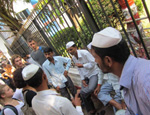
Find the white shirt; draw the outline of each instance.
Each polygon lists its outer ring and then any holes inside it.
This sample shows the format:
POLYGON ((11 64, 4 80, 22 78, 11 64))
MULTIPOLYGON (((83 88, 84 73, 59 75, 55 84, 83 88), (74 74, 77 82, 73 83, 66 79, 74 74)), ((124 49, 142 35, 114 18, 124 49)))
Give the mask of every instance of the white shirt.
MULTIPOLYGON (((24 103, 20 101, 19 100, 19 104, 14 107, 17 109, 18 113, 18 115, 24 115, 23 110, 22 112, 21 107, 23 107, 24 103)), ((16 113, 14 113, 14 111, 8 108, 7 107, 4 111, 4 114, 7 115, 16 115, 16 113)))
POLYGON ((106 73, 108 74, 104 74, 104 78, 103 78, 105 83, 105 81, 108 82, 111 86, 112 84, 113 89, 115 90, 119 90, 120 89, 119 78, 119 77, 111 73, 106 73))
POLYGON ((24 102, 24 97, 22 92, 22 88, 20 89, 16 88, 16 92, 15 90, 14 94, 12 98, 20 100, 24 102))
POLYGON ((83 113, 80 106, 79 106, 75 109, 71 102, 66 98, 65 97, 57 96, 57 93, 55 91, 49 90, 44 90, 36 93, 38 94, 35 96, 34 97, 32 101, 32 107, 36 114, 39 115, 83 115, 83 113))
POLYGON ((90 78, 90 77, 99 73, 99 69, 96 63, 94 57, 90 54, 92 53, 90 53, 86 50, 77 50, 78 60, 74 55, 72 59, 73 59, 74 63, 78 63, 83 64, 83 68, 78 68, 79 73, 81 77, 81 80, 84 80, 86 78, 90 78))

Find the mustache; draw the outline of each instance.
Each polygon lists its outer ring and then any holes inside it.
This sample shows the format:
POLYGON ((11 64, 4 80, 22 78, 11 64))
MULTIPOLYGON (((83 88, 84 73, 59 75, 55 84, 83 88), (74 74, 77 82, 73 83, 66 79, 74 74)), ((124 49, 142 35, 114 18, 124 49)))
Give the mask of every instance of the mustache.
POLYGON ((53 58, 47 57, 47 59, 51 61, 53 58))

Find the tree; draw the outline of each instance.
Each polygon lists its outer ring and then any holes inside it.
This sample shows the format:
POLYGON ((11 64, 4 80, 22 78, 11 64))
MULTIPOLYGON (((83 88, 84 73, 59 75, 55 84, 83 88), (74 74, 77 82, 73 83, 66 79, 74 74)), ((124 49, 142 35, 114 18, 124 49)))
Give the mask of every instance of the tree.
POLYGON ((13 9, 13 4, 14 0, 0 0, 0 22, 4 23, 5 25, 10 26, 8 27, 12 30, 10 31, 19 31, 20 27, 21 29, 22 24, 17 20, 15 16, 16 16, 16 15, 13 9))

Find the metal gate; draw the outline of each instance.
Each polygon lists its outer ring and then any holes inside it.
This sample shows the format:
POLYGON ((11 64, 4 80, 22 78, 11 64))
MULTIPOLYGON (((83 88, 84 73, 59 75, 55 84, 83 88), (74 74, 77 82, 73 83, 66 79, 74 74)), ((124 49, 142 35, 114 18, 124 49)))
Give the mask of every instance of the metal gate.
POLYGON ((29 49, 26 43, 20 44, 16 44, 21 41, 25 42, 29 36, 33 36, 37 41, 41 45, 45 45, 50 46, 54 50, 57 55, 69 56, 66 50, 65 45, 68 41, 73 41, 77 44, 78 48, 86 48, 87 44, 91 42, 94 33, 99 31, 109 26, 115 27, 117 29, 121 32, 123 37, 127 42, 130 48, 133 55, 138 56, 149 59, 149 51, 150 45, 149 47, 150 37, 150 26, 143 28, 142 21, 147 21, 146 23, 150 25, 149 21, 150 21, 149 9, 147 8, 148 4, 143 0, 136 0, 140 5, 133 3, 133 0, 76 0, 41 0, 36 6, 34 10, 28 18, 27 22, 23 26, 20 31, 18 37, 11 46, 13 51, 18 53, 23 52, 30 52, 30 47, 29 49), (140 13, 146 14, 140 18, 140 13), (139 5, 143 11, 139 11, 139 5))

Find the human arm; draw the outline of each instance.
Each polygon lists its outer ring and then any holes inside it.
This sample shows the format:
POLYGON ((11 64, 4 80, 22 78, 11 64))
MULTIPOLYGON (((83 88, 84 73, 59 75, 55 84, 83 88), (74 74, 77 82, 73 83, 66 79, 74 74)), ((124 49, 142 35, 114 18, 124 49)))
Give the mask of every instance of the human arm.
POLYGON ((71 59, 66 57, 62 57, 61 55, 61 60, 64 62, 62 63, 67 65, 66 66, 65 70, 68 71, 71 65, 71 59))
POLYGON ((100 91, 101 85, 102 84, 98 84, 95 90, 94 91, 94 95, 97 96, 100 91))
POLYGON ((68 71, 65 70, 64 72, 64 76, 67 77, 68 75, 68 71))
POLYGON ((58 91, 60 91, 60 87, 58 85, 56 88, 56 91, 60 92, 58 91))
POLYGON ((90 54, 92 53, 89 53, 89 52, 85 50, 85 54, 84 52, 83 57, 86 61, 87 62, 83 64, 83 67, 87 69, 92 69, 96 64, 94 57, 90 54))
POLYGON ((82 115, 83 113, 81 107, 81 101, 79 97, 80 91, 81 90, 78 90, 76 95, 75 96, 75 97, 72 101, 73 105, 77 106, 76 107, 77 112, 78 110, 79 115, 82 115))
POLYGON ((62 108, 61 112, 62 110, 62 114, 67 115, 84 115, 81 108, 81 101, 78 96, 79 95, 76 95, 74 100, 77 101, 73 104, 77 104, 75 106, 77 107, 75 108, 71 102, 67 99, 66 98, 61 100, 62 101, 62 105, 61 110, 62 108))
POLYGON ((79 68, 83 68, 83 64, 77 63, 75 63, 75 67, 76 66, 79 68))
POLYGON ((102 69, 99 69, 98 78, 98 84, 95 90, 94 91, 94 95, 97 96, 100 91, 101 86, 103 81, 104 73, 100 70, 102 69))
POLYGON ((84 87, 87 87, 88 85, 85 80, 82 80, 82 83, 84 87))
POLYGON ((64 72, 64 76, 67 77, 68 75, 68 71, 71 65, 71 59, 69 58, 60 56, 60 60, 61 59, 63 63, 61 64, 66 64, 66 67, 64 72))
POLYGON ((51 75, 48 69, 47 70, 45 63, 44 65, 43 63, 42 68, 47 77, 49 83, 52 84, 53 84, 51 79, 51 75))

